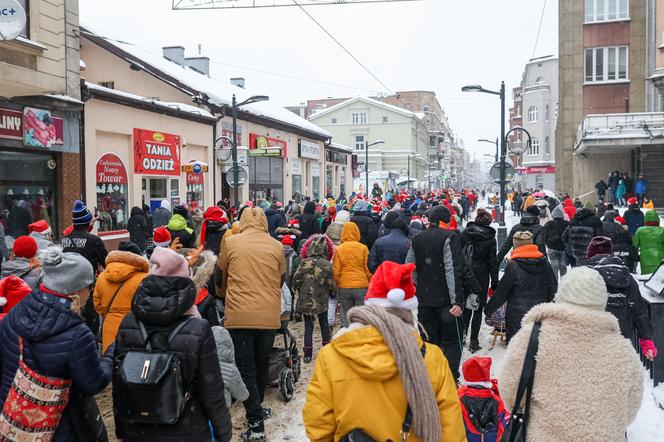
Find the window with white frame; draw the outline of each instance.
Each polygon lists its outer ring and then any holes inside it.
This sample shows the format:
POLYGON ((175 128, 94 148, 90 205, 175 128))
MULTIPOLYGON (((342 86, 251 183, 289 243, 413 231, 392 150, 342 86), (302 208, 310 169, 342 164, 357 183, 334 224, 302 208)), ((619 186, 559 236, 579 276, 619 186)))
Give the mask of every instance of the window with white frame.
POLYGON ((628 79, 628 46, 617 46, 615 47, 609 47, 589 48, 585 49, 585 82, 604 82, 623 81, 628 79))
POLYGON ((366 124, 368 119, 367 117, 367 113, 365 112, 352 112, 351 115, 352 124, 366 124))
POLYGON ((388 118, 387 116, 383 116, 382 119, 382 123, 388 123, 388 118))
POLYGON ((358 151, 364 151, 366 146, 366 142, 365 135, 355 135, 354 138, 354 149, 358 151))
POLYGON ((545 121, 549 122, 550 120, 550 106, 547 104, 545 108, 545 121))
POLYGON ((331 118, 331 124, 337 124, 337 118, 331 118))
POLYGON ((528 110, 528 122, 530 123, 534 123, 538 121, 539 120, 538 109, 536 106, 530 106, 528 110))
POLYGON ((629 18, 629 0, 586 0, 585 5, 585 22, 587 23, 618 20, 624 20, 629 18))
POLYGON ((547 137, 545 137, 544 148, 544 154, 546 155, 550 155, 550 139, 547 135, 547 137))
POLYGON ((528 153, 529 156, 535 156, 539 155, 539 147, 540 149, 539 140, 536 138, 532 138, 531 144, 528 153))

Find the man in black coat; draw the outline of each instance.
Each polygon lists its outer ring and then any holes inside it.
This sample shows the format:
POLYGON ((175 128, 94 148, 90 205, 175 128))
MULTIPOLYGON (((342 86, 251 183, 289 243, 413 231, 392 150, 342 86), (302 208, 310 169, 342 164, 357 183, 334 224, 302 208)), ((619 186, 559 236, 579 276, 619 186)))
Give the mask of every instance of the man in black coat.
POLYGON ((630 238, 633 238, 638 228, 644 226, 644 215, 639 206, 638 202, 636 198, 633 197, 628 199, 628 208, 623 216, 625 220, 628 227, 628 231, 630 238))
POLYGON ((489 317, 506 302, 506 337, 508 344, 511 339, 520 329, 522 319, 531 308, 541 303, 553 301, 557 288, 557 282, 551 266, 545 257, 532 242, 532 233, 525 231, 516 233, 513 241, 514 249, 504 274, 486 307, 485 313, 489 317))
POLYGON ((361 234, 360 242, 366 246, 370 250, 372 247, 378 236, 378 226, 374 219, 367 215, 368 203, 362 200, 358 200, 353 206, 353 215, 350 220, 351 221, 357 224, 361 234))
POLYGON ((547 222, 541 232, 542 236, 547 248, 547 254, 556 278, 564 276, 567 270, 565 247, 565 243, 562 239, 563 234, 568 227, 570 222, 564 219, 564 213, 561 206, 557 206, 552 212, 552 216, 553 220, 547 222))
POLYGON ((474 222, 469 222, 460 238, 463 250, 468 252, 467 264, 470 268, 480 287, 479 293, 468 293, 467 296, 477 295, 477 301, 476 310, 470 309, 466 302, 463 313, 464 327, 465 332, 470 328, 470 337, 469 350, 473 353, 481 349, 478 338, 482 317, 483 310, 486 305, 489 286, 494 289, 498 282, 498 272, 499 266, 496 256, 496 231, 490 225, 492 221, 491 215, 483 209, 478 209, 476 218, 474 222))
POLYGON ((312 235, 321 233, 321 226, 317 215, 316 214, 316 203, 312 201, 307 201, 304 206, 303 213, 295 218, 299 221, 301 235, 296 240, 295 246, 297 250, 300 242, 304 242, 312 235))
POLYGON ((574 266, 581 266, 586 264, 586 254, 587 248, 590 242, 594 237, 602 235, 603 231, 602 221, 595 215, 594 208, 588 203, 586 207, 579 209, 568 227, 563 234, 563 241, 570 244, 575 263, 574 266))
POLYGON ((411 242, 408 237, 409 229, 405 222, 399 218, 399 214, 393 210, 387 213, 384 220, 384 226, 387 233, 383 236, 377 239, 371 249, 368 260, 368 268, 373 274, 379 266, 385 261, 392 261, 400 264, 404 263, 411 246, 411 242))
POLYGON ((417 290, 416 295, 419 301, 418 318, 426 333, 422 337, 428 342, 438 345, 443 351, 449 362, 453 374, 458 380, 462 345, 461 334, 464 326, 459 318, 462 314, 463 294, 461 258, 457 235, 448 229, 451 215, 446 206, 437 206, 431 209, 429 216, 430 227, 414 238, 405 263, 414 263, 416 267, 413 277, 416 282, 417 290))
POLYGON ((546 255, 546 246, 539 232, 542 227, 539 219, 540 211, 537 206, 533 205, 528 208, 521 218, 520 222, 513 226, 507 238, 500 248, 497 257, 498 263, 502 262, 505 257, 512 248, 514 235, 518 232, 527 231, 533 235, 533 241, 538 247, 542 254, 546 255))

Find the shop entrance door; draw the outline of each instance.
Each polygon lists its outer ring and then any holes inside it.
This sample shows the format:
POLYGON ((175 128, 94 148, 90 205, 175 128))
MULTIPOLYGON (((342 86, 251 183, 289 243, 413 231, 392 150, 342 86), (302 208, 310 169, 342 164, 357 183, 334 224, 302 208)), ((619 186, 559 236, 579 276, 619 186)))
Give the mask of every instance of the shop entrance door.
POLYGON ((162 200, 169 200, 172 206, 180 204, 179 178, 151 178, 144 177, 142 180, 142 203, 148 205, 153 212, 160 206, 162 200))

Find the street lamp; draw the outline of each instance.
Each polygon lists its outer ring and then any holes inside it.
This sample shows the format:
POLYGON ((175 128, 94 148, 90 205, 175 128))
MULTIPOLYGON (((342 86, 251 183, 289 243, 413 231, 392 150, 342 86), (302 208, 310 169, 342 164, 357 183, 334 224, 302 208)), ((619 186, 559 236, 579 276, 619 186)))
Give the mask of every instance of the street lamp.
POLYGON ((269 96, 261 95, 252 96, 245 100, 237 104, 236 94, 232 94, 232 132, 233 130, 232 144, 233 180, 234 188, 234 205, 237 211, 239 204, 239 190, 238 186, 239 176, 238 154, 237 147, 237 111, 239 107, 252 103, 269 100, 269 96))
POLYGON ((495 158, 495 162, 498 162, 499 158, 499 141, 497 137, 495 141, 493 141, 486 139, 479 139, 476 141, 480 142, 484 142, 492 144, 495 144, 496 149, 495 158))
POLYGON ((462 87, 462 92, 478 92, 500 96, 501 114, 500 141, 500 206, 498 214, 499 218, 498 239, 498 244, 502 245, 507 237, 507 230, 504 215, 504 211, 506 196, 506 172, 505 167, 506 151, 505 128, 505 121, 506 117, 505 110, 505 83, 504 80, 501 84, 499 91, 494 91, 486 89, 479 85, 470 85, 462 87))
POLYGON ((365 143, 365 181, 366 179, 365 185, 366 185, 365 189, 367 200, 369 197, 369 172, 368 151, 370 146, 373 146, 379 144, 384 144, 386 140, 379 139, 372 143, 368 143, 368 139, 365 143))
POLYGON ((411 186, 410 173, 411 169, 410 166, 410 162, 411 158, 419 158, 421 154, 417 153, 418 154, 409 153, 408 156, 408 170, 407 168, 408 174, 408 178, 407 187, 410 191, 411 186))

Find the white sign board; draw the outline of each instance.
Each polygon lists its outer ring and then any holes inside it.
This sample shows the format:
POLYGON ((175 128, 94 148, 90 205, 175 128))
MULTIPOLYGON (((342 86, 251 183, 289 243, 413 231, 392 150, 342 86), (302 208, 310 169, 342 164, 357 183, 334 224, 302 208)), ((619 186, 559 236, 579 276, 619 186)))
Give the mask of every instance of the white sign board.
POLYGON ((316 160, 320 160, 321 156, 321 148, 319 144, 305 140, 301 139, 300 142, 299 156, 302 158, 312 159, 316 160))
POLYGON ((20 35, 26 25, 27 21, 25 10, 23 8, 16 0, 0 0, 0 41, 13 40, 20 35))
POLYGON ((318 163, 313 163, 312 161, 311 166, 311 175, 315 177, 319 177, 320 175, 320 164, 318 163))
POLYGON ((302 174, 302 166, 300 160, 294 159, 295 160, 291 160, 291 175, 297 175, 301 176, 302 174))

